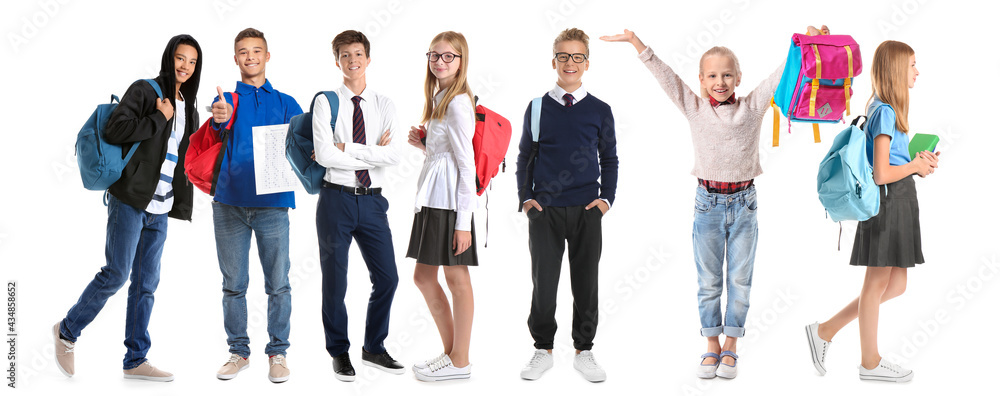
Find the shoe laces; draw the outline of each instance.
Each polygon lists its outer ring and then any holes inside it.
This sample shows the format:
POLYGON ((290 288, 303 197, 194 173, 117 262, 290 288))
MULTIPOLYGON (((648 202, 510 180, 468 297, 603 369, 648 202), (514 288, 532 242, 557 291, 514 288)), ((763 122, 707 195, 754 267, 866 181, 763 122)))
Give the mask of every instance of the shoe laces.
POLYGON ((65 353, 73 353, 75 348, 75 343, 70 341, 59 338, 59 340, 65 347, 65 353))
POLYGON ((595 369, 600 368, 596 361, 592 353, 581 352, 577 357, 583 366, 584 365, 587 369, 595 369))
POLYGON ((435 372, 452 365, 452 362, 443 358, 447 356, 446 355, 441 358, 429 364, 428 367, 431 372, 435 372))
POLYGON ((285 359, 284 355, 278 354, 280 355, 275 355, 271 357, 271 365, 280 365, 284 367, 285 367, 285 359))
POLYGON ((901 373, 904 371, 900 365, 891 362, 887 362, 883 361, 884 362, 880 362, 880 366, 881 366, 887 369, 896 373, 901 373))
POLYGON ((529 368, 535 368, 540 367, 543 360, 547 357, 548 353, 543 351, 536 351, 535 353, 529 362, 528 365, 529 368))
POLYGON ((227 360, 227 364, 231 363, 235 365, 239 360, 243 359, 242 357, 236 354, 231 354, 231 355, 228 361, 227 360))

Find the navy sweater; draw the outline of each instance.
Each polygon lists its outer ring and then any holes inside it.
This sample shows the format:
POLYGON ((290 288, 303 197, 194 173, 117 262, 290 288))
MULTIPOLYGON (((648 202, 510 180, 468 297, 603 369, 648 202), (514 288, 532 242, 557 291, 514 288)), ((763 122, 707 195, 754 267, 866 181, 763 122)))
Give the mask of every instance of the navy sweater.
POLYGON ((524 116, 523 132, 520 140, 516 174, 520 200, 535 199, 540 205, 561 207, 585 205, 599 198, 607 199, 613 205, 618 177, 618 158, 616 152, 616 141, 613 115, 608 105, 590 93, 570 108, 552 99, 547 93, 543 96, 540 122, 539 147, 533 171, 533 185, 524 186, 527 175, 527 163, 532 144, 531 127, 531 106, 530 102, 524 116))

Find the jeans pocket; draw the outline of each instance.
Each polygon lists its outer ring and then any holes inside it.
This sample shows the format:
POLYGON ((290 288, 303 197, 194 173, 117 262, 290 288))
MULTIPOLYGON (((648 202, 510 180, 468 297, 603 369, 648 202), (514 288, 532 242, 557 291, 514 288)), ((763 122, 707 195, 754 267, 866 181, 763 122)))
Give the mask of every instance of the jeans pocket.
POLYGON ((694 211, 701 214, 708 213, 711 209, 712 205, 707 201, 703 200, 699 198, 696 198, 694 211))
POLYGON ((757 202, 756 193, 750 193, 745 196, 744 201, 744 207, 751 212, 755 212, 757 209, 757 202))

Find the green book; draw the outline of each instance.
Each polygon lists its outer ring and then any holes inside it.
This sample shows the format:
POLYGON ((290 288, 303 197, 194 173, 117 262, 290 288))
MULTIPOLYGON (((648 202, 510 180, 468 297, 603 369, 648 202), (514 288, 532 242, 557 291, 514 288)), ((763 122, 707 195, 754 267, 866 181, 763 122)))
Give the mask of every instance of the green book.
POLYGON ((940 140, 938 136, 931 134, 923 134, 917 133, 912 136, 908 147, 911 160, 915 158, 918 152, 925 151, 934 152, 937 144, 940 140))

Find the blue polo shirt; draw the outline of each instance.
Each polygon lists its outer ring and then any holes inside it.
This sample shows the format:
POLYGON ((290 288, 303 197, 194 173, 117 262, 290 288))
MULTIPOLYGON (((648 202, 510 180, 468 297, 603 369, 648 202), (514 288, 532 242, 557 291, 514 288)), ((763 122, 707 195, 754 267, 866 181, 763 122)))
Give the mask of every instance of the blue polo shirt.
POLYGON ((905 165, 911 161, 908 148, 909 144, 909 139, 908 135, 896 129, 895 125, 896 117, 895 113, 891 106, 881 101, 876 96, 872 101, 867 110, 867 118, 864 128, 868 145, 867 148, 867 155, 869 163, 873 165, 873 160, 874 138, 879 135, 884 134, 890 136, 891 140, 890 152, 889 156, 890 160, 890 165, 895 166, 905 165))
MULTIPOLYGON (((302 113, 301 108, 293 98, 274 89, 268 80, 259 88, 242 82, 237 82, 235 92, 240 98, 235 114, 236 118, 230 138, 223 157, 216 188, 215 201, 233 206, 246 207, 295 207, 294 192, 286 192, 258 195, 256 191, 252 133, 252 127, 259 126, 287 124, 292 117, 302 113)), ((231 94, 226 93, 226 101, 232 106, 231 94)), ((213 126, 218 130, 221 126, 213 122, 213 126)))

